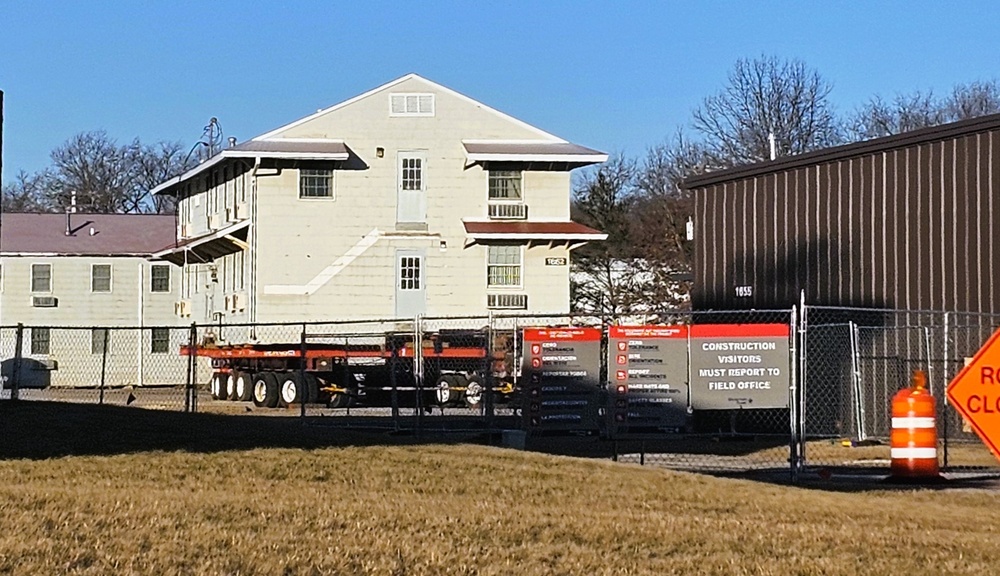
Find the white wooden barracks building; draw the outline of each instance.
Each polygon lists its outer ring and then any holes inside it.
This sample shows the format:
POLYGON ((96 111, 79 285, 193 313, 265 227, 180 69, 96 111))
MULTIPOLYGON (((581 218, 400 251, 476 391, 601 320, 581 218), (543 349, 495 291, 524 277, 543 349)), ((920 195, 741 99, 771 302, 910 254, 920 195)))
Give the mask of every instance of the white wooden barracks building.
POLYGON ((269 322, 483 315, 489 310, 521 310, 531 313, 565 313, 569 311, 569 251, 587 242, 604 240, 606 234, 570 221, 570 171, 607 160, 606 154, 565 141, 424 78, 411 74, 227 149, 193 169, 154 188, 153 193, 178 196, 178 243, 154 255, 182 267, 177 315, 199 322, 269 322))

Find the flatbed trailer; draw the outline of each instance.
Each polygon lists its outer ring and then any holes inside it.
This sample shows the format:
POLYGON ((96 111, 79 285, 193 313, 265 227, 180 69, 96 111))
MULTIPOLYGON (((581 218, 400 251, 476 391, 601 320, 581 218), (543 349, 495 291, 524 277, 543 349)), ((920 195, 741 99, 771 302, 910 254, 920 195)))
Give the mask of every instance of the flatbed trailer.
POLYGON ((353 406, 466 406, 478 409, 490 387, 496 402, 507 403, 514 397, 517 389, 511 367, 512 359, 507 350, 489 346, 486 332, 462 330, 424 335, 415 347, 413 334, 354 335, 356 342, 350 343, 351 335, 310 335, 310 339, 335 340, 339 342, 257 343, 227 344, 208 343, 181 347, 180 355, 207 358, 212 361, 211 394, 215 400, 252 401, 258 407, 276 407, 302 403, 323 404, 333 409, 353 406))

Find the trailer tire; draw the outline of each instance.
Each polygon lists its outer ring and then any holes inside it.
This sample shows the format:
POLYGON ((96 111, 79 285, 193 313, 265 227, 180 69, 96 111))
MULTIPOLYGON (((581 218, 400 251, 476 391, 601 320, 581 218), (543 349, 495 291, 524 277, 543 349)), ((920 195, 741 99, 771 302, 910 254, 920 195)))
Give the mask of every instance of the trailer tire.
POLYGON ((286 407, 293 404, 297 404, 301 402, 303 398, 303 390, 304 388, 302 378, 298 372, 286 372, 280 374, 278 379, 279 383, 279 397, 278 402, 279 406, 286 407))
POLYGON ((319 385, 315 376, 307 373, 305 376, 305 383, 304 388, 306 396, 306 404, 313 404, 317 402, 319 397, 319 385))
POLYGON ((253 378, 251 374, 247 372, 240 371, 238 372, 234 372, 231 376, 235 381, 234 385, 236 396, 236 400, 241 401, 247 401, 251 400, 253 388, 253 378))
POLYGON ((466 391, 464 397, 466 405, 472 409, 477 409, 481 406, 485 389, 482 379, 477 375, 468 376, 468 383, 466 387, 466 391))
POLYGON ((224 397, 229 400, 233 401, 238 400, 238 396, 236 392, 236 375, 234 371, 226 374, 225 382, 224 397))
POLYGON ((225 400, 228 398, 227 394, 227 390, 229 379, 229 373, 217 372, 213 374, 211 382, 211 395, 213 399, 220 400, 225 400))
POLYGON ((272 372, 260 372, 255 375, 253 382, 252 398, 255 405, 259 407, 267 407, 272 408, 277 406, 278 402, 278 379, 276 374, 272 372))
POLYGON ((457 388, 463 388, 466 383, 463 376, 456 374, 447 374, 439 377, 435 386, 435 400, 440 406, 461 404, 463 392, 457 388))

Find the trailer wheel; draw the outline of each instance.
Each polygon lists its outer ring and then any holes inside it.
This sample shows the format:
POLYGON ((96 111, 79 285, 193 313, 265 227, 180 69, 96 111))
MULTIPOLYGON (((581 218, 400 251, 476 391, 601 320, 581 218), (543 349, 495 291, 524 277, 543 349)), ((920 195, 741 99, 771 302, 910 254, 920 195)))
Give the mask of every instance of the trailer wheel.
POLYGON ((301 402, 303 397, 303 390, 304 386, 299 373, 295 372, 287 372, 280 375, 279 380, 279 405, 284 407, 301 402))
POLYGON ((446 374, 438 378, 435 390, 435 398, 438 404, 443 405, 449 405, 460 404, 463 397, 463 393, 459 388, 465 387, 466 383, 464 376, 457 374, 446 374))
POLYGON ((228 373, 217 372, 213 374, 210 387, 212 398, 218 400, 225 400, 228 398, 227 391, 228 383, 230 378, 228 373))
POLYGON ((225 378, 224 397, 229 400, 238 400, 238 396, 236 390, 236 373, 232 372, 232 373, 225 374, 225 378))
POLYGON ((465 393, 465 402, 468 407, 474 409, 478 409, 482 402, 484 390, 484 386, 481 378, 477 375, 473 375, 468 378, 468 382, 465 393))
POLYGON ((253 388, 253 382, 252 375, 246 372, 238 371, 240 372, 234 372, 231 378, 235 380, 235 386, 236 400, 241 401, 247 401, 251 400, 253 388))
POLYGON ((327 407, 332 409, 347 408, 353 404, 352 395, 357 393, 358 388, 358 384, 355 376, 345 369, 331 379, 332 384, 348 389, 348 393, 330 393, 327 403, 327 407))
POLYGON ((319 395, 319 385, 315 376, 307 373, 305 376, 305 383, 304 387, 305 393, 305 400, 307 404, 313 404, 317 402, 319 395))
POLYGON ((278 380, 277 375, 272 372, 262 372, 255 375, 253 382, 253 401, 256 406, 261 407, 276 407, 278 403, 278 380))

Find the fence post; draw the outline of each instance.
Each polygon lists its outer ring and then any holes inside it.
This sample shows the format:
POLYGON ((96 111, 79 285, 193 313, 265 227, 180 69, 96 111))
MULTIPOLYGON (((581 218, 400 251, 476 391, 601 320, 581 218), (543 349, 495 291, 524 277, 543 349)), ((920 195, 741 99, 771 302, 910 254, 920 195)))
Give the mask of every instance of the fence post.
POLYGON ((399 419, 400 415, 398 394, 397 373, 397 361, 399 352, 398 345, 398 341, 392 341, 390 348, 390 356, 389 360, 390 366, 389 372, 391 391, 391 413, 395 431, 399 432, 400 428, 399 419))
POLYGON ((806 461, 807 456, 806 443, 807 434, 806 430, 808 383, 808 371, 807 367, 808 355, 808 309, 806 302, 805 289, 800 292, 799 336, 798 350, 799 368, 797 375, 798 411, 798 420, 796 428, 796 432, 798 447, 798 460, 796 464, 796 475, 800 472, 806 461))
POLYGON ((11 378, 11 400, 19 400, 19 392, 21 369, 23 350, 23 339, 24 325, 18 322, 16 330, 15 353, 11 378))
POLYGON ((419 439, 422 431, 423 413, 423 367, 422 363, 423 357, 422 332, 421 319, 419 314, 414 317, 413 356, 413 375, 415 388, 416 424, 416 435, 419 439))
POLYGON ((187 349, 187 358, 188 362, 187 369, 187 374, 185 390, 185 412, 196 412, 196 393, 194 383, 196 379, 195 372, 196 372, 195 351, 197 336, 197 330, 196 323, 192 322, 189 331, 189 337, 187 349))
POLYGON ((858 440, 866 440, 865 424, 866 412, 864 406, 864 401, 861 377, 860 360, 859 327, 852 319, 848 324, 850 345, 851 347, 851 378, 854 400, 855 433, 858 440))
POLYGON ((304 322, 301 327, 300 346, 300 358, 298 386, 297 394, 300 402, 300 420, 304 423, 306 415, 307 384, 306 379, 306 364, 307 360, 306 356, 307 346, 307 326, 304 322))
POLYGON ((103 331, 102 354, 99 401, 99 406, 104 404, 106 381, 106 370, 110 328, 105 327, 103 331))
MULTIPOLYGON (((798 483, 798 443, 796 431, 798 415, 797 399, 798 391, 797 374, 798 342, 799 338, 796 306, 793 306, 790 311, 790 372, 789 377, 790 381, 789 402, 789 455, 790 475, 792 483, 798 483)), ((689 355, 690 353, 690 337, 689 339, 689 355)))
POLYGON ((486 340, 484 345, 485 357, 485 363, 483 376, 483 380, 486 392, 484 410, 485 415, 484 424, 488 434, 492 434, 494 427, 495 403, 494 393, 495 383, 493 366, 494 334, 493 326, 494 322, 493 312, 491 309, 488 314, 486 334, 485 335, 486 340))
MULTIPOLYGON (((948 402, 946 397, 943 397, 941 402, 939 402, 939 418, 942 423, 942 438, 943 468, 947 471, 949 464, 949 431, 950 433, 949 421, 948 402)), ((945 383, 949 380, 950 372, 949 368, 950 354, 950 314, 947 310, 944 314, 943 366, 942 371, 945 383)))

